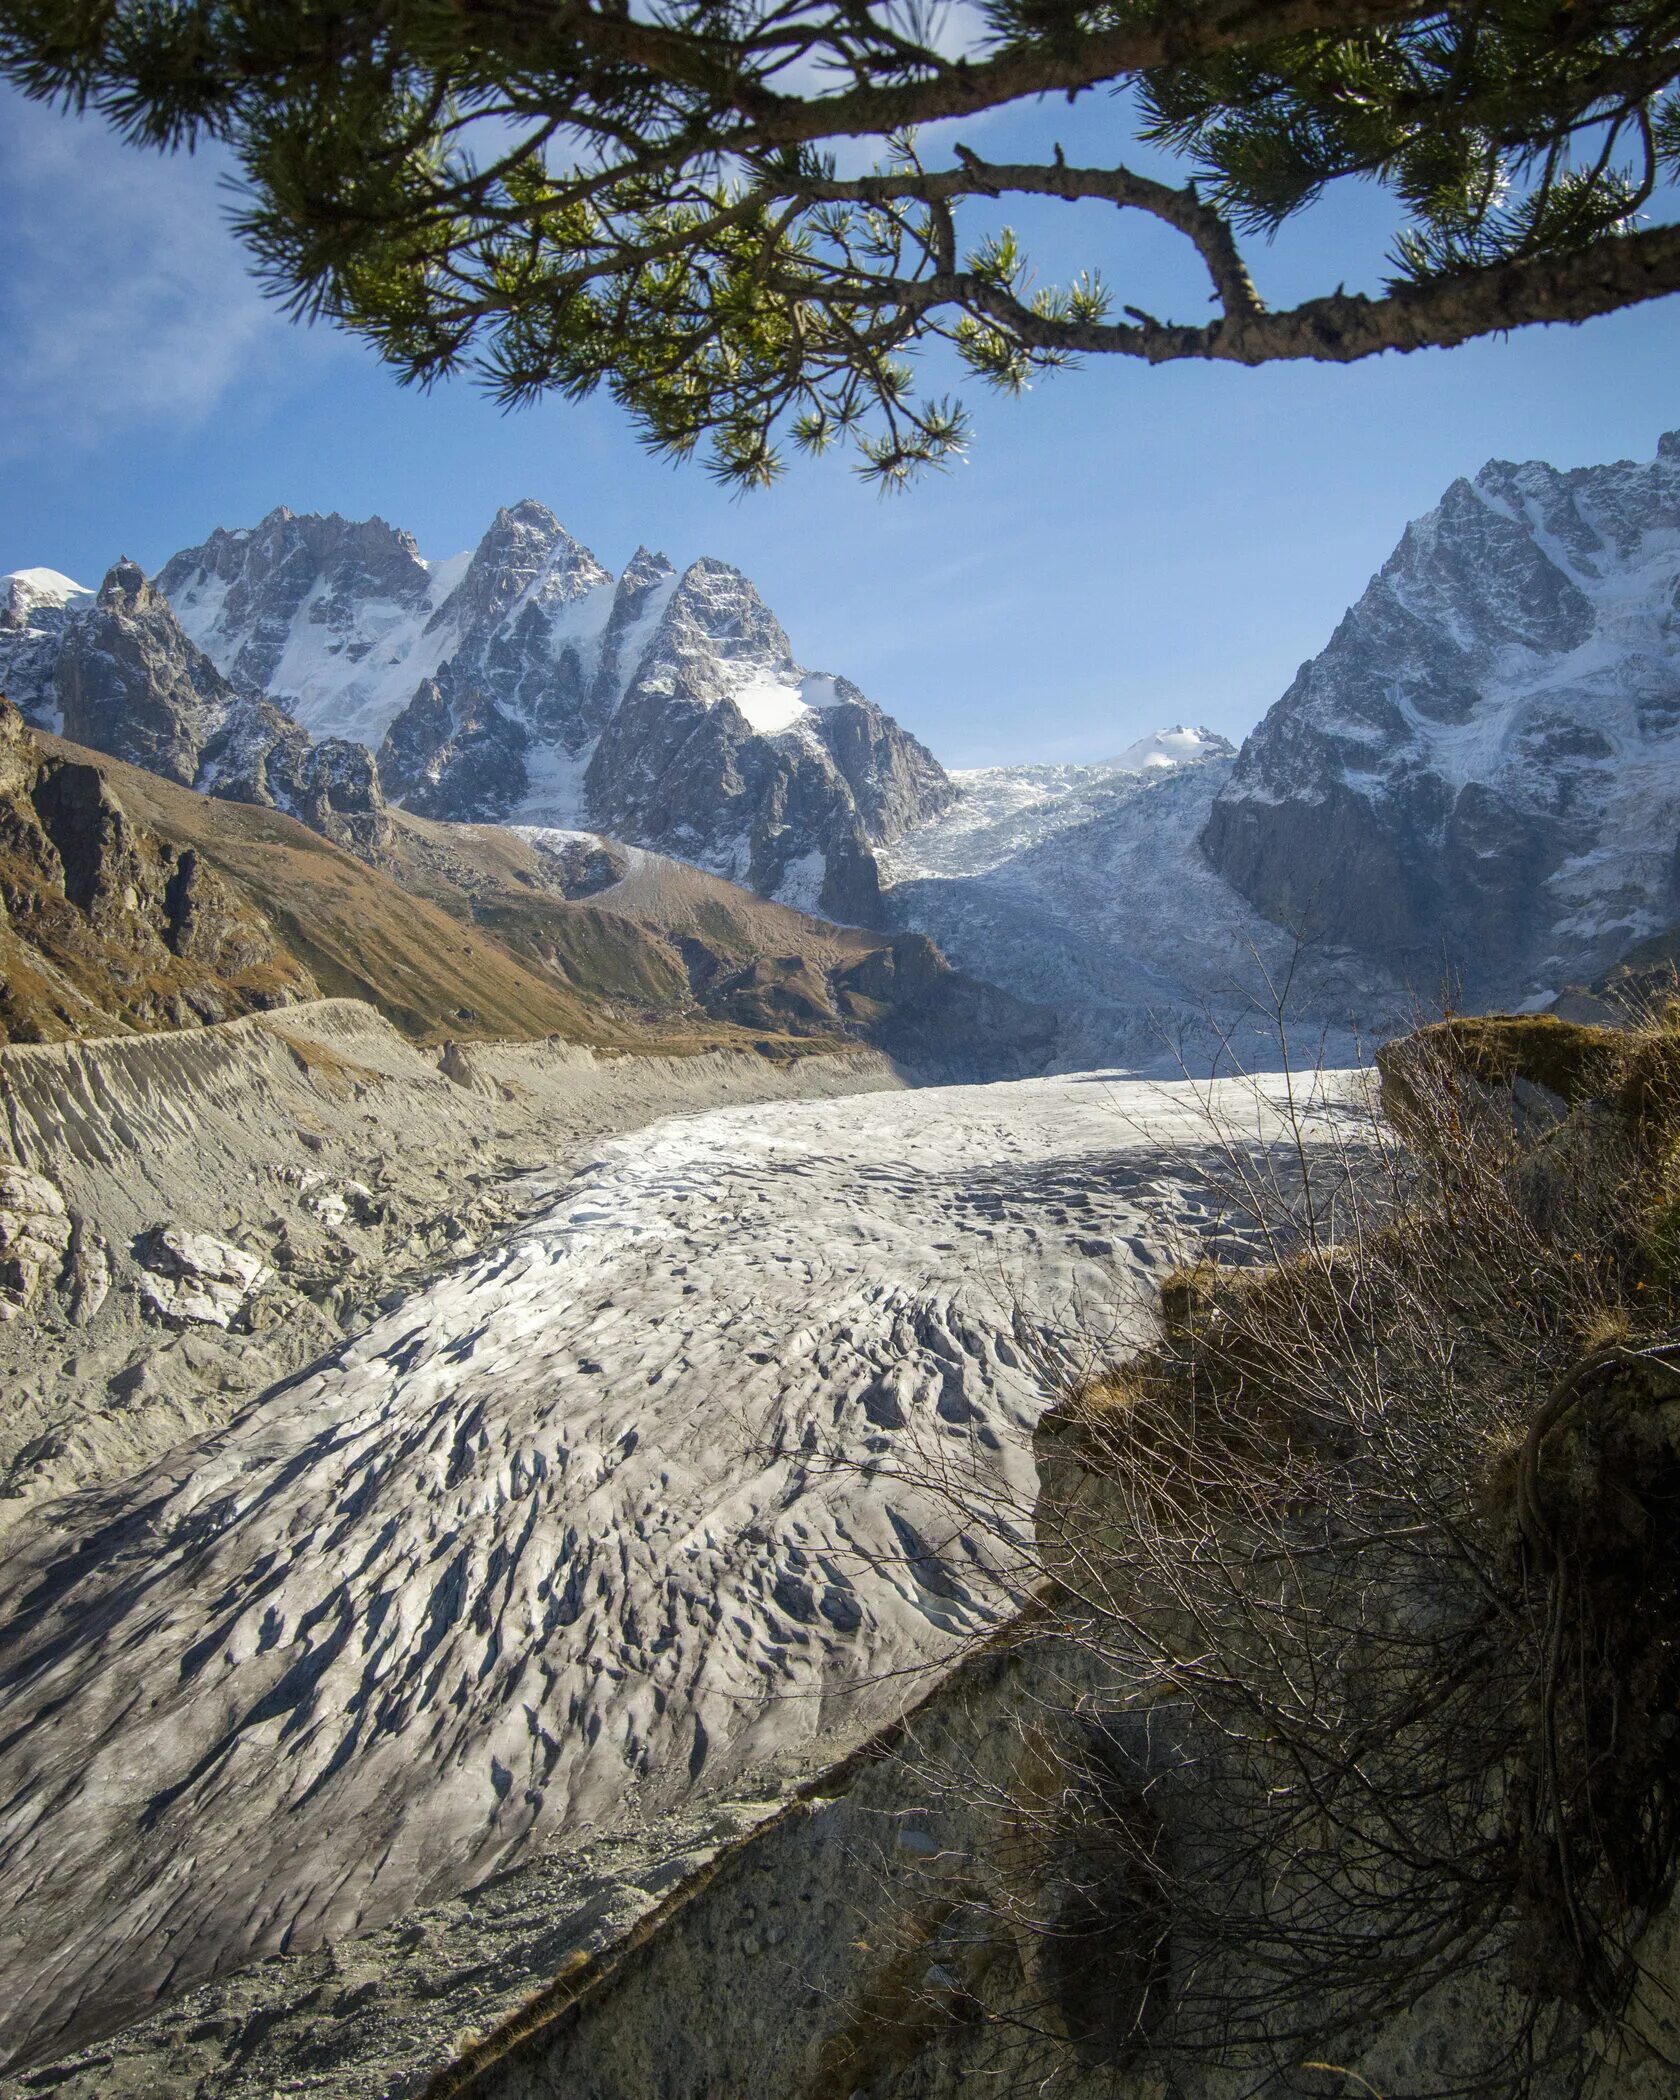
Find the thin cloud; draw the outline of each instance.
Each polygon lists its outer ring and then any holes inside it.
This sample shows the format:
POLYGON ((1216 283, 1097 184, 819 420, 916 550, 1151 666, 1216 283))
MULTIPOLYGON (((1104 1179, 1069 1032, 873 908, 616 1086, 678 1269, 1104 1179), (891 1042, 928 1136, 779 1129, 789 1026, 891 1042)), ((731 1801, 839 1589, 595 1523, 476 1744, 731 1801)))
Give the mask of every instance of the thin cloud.
POLYGON ((214 416, 237 386, 277 384, 282 364, 332 353, 324 334, 309 337, 263 299, 225 222, 225 196, 214 156, 157 156, 125 146, 97 123, 72 119, 8 92, 0 102, 0 306, 9 352, 0 369, 0 457, 14 460, 45 448, 92 448, 123 427, 193 428, 214 416))

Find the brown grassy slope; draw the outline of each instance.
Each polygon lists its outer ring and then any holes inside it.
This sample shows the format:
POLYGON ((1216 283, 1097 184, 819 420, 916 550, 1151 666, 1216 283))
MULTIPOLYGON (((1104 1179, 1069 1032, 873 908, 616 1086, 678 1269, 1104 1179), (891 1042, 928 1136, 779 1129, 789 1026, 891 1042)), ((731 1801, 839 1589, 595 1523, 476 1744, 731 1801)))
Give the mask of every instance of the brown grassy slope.
MULTIPOLYGON (((528 965, 556 978, 576 995, 628 1015, 700 1014, 681 958, 658 926, 645 927, 602 912, 589 897, 568 895, 552 867, 528 842, 500 826, 455 826, 393 810, 380 845, 373 849, 379 864, 408 891, 430 900, 453 917, 476 925, 528 965)), ((621 866, 630 856, 615 847, 613 863, 621 866)))
POLYGON ((406 870, 372 868, 290 818, 267 808, 207 798, 122 763, 43 736, 45 750, 97 767, 125 807, 154 834, 199 852, 268 923, 325 994, 364 998, 415 1039, 558 1036, 593 1045, 677 1049, 743 1044, 742 1032, 697 1019, 648 978, 649 997, 620 1005, 589 996, 589 986, 569 986, 532 956, 519 956, 475 921, 465 898, 451 912, 404 877, 406 870))
MULTIPOLYGON (((914 1066, 939 1071, 976 1061, 997 1078, 1043 1068, 1054 1019, 950 968, 925 936, 837 926, 768 900, 680 861, 603 841, 541 845, 500 827, 447 825, 392 809, 357 827, 351 852, 269 808, 209 798, 55 738, 36 739, 51 762, 97 773, 134 819, 178 854, 190 851, 325 994, 365 998, 413 1038, 559 1036, 587 1044, 677 1051, 742 1046, 781 1056, 863 1040, 914 1066)), ((216 1015, 186 1011, 137 1025, 179 1026, 216 1015)), ((57 1032, 88 1032, 67 1015, 57 1032)))
POLYGON ((319 986, 268 923, 191 846, 159 836, 114 796, 96 769, 65 750, 47 752, 14 710, 0 700, 0 1042, 43 1042, 81 1035, 194 1026, 315 996, 319 986))
POLYGON ((816 919, 671 857, 603 843, 599 869, 584 884, 570 884, 553 856, 505 827, 446 825, 394 811, 380 862, 418 891, 451 910, 467 898, 480 923, 492 924, 509 944, 539 955, 573 984, 603 996, 672 998, 696 989, 695 976, 759 964, 797 972, 800 962, 822 975, 884 949, 891 937, 816 919), (709 951, 707 959, 683 960, 695 943, 709 951))
POLYGON ((515 952, 551 970, 585 996, 627 1003, 675 999, 739 1028, 805 1038, 860 1037, 913 1064, 968 1058, 998 1078, 1041 1068, 1054 1029, 1050 1016, 950 968, 926 936, 836 925, 770 900, 674 858, 601 841, 558 849, 531 842, 501 827, 441 825, 394 812, 379 855, 408 884, 452 910, 468 899, 475 920, 515 952))

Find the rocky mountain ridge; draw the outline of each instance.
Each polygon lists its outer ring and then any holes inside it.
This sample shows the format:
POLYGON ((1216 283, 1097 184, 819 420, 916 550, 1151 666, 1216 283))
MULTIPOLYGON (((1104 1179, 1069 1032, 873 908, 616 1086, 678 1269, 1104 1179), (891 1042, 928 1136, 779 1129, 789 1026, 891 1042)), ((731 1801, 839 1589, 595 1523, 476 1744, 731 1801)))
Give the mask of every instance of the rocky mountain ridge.
POLYGON ((974 979, 1006 984, 984 1031, 1019 1046, 1034 1029, 1017 1002, 1062 1010, 1060 1060, 1157 1050, 1157 1008, 1195 1002, 1189 972, 1155 964, 1183 933, 1179 887, 1209 891, 1194 919, 1204 939, 1255 919, 1194 857, 1178 799, 1138 803, 1141 790, 1231 761, 1227 741, 1183 724, 1141 740, 1107 765, 1001 768, 953 779, 843 679, 800 672, 783 630, 739 573, 705 559, 681 573, 644 548, 617 582, 538 505, 501 513, 470 562, 430 565, 391 527, 277 513, 253 532, 222 532, 164 566, 155 585, 121 562, 97 593, 13 583, 20 614, 0 636, 0 681, 11 675, 42 716, 93 745, 212 794, 282 809, 379 867, 403 856, 392 828, 400 808, 448 822, 483 813, 531 836, 648 841, 801 909, 900 932, 888 978, 868 990, 804 980, 801 937, 779 958, 695 959, 712 1012, 720 995, 748 1025, 827 1018, 844 1033, 860 998, 904 1011, 906 987, 921 984, 945 1012, 936 942, 974 979), (320 734, 339 721, 380 745, 320 734))
POLYGON ((795 907, 862 924, 880 916, 873 847, 950 801, 951 787, 934 758, 846 679, 804 672, 779 624, 741 572, 704 557, 680 572, 644 547, 616 580, 539 502, 501 510, 469 559, 426 563, 411 537, 376 519, 360 522, 275 510, 254 529, 219 531, 165 563, 156 580, 186 635, 242 693, 269 697, 311 734, 343 737, 377 750, 380 774, 393 801, 432 817, 588 827, 681 856, 795 907))
POLYGON ((1266 916, 1396 968, 1427 994, 1454 983, 1471 1002, 1542 1001, 1567 981, 1591 978, 1680 915, 1680 430, 1662 437, 1654 459, 1560 471, 1543 463, 1491 462, 1405 530, 1393 556, 1247 741, 1201 835, 1207 861, 1266 916))
POLYGON ((377 770, 366 748, 343 737, 317 740, 269 698, 230 682, 182 630, 167 599, 126 556, 112 567, 95 593, 49 571, 29 571, 4 580, 6 595, 0 602, 0 688, 30 724, 198 791, 279 809, 352 848, 376 839, 385 807, 377 770))
POLYGON ((1235 757, 1224 740, 1180 725, 1103 765, 995 768, 954 777, 843 678, 809 674, 748 579, 707 558, 680 572, 644 547, 616 579, 538 503, 502 510, 472 555, 434 563, 390 525, 276 511, 252 530, 219 531, 166 564, 153 587, 123 564, 91 595, 51 571, 21 571, 0 597, 0 675, 31 717, 216 792, 267 802, 376 858, 391 804, 428 815, 599 834, 666 852, 809 912, 929 935, 966 970, 1063 1014, 1063 1059, 1145 1056, 1204 1011, 1224 1029, 1304 941, 1314 1020, 1379 1027, 1417 998, 1540 1005, 1680 920, 1680 432, 1649 460, 1570 470, 1493 461, 1405 531, 1395 554, 1235 757))

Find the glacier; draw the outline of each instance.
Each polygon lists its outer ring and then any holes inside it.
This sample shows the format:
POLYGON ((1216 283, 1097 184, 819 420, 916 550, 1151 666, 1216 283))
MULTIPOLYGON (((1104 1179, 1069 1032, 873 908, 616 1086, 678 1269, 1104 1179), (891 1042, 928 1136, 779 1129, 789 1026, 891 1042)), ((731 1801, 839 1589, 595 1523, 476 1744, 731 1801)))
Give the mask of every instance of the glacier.
MULTIPOLYGON (((1108 1349, 1151 1330, 1154 1278, 1209 1245, 1240 1257, 1244 1238, 1216 1168, 1225 1144, 1293 1158, 1281 1087, 1124 1083, 1091 1075, 709 1111, 601 1142, 553 1180, 546 1204, 505 1243, 446 1275, 210 1434, 119 1485, 74 1493, 23 1518, 0 1565, 0 1874, 0 2049, 15 2069, 122 2025, 158 2000, 237 1965, 357 1932, 508 1870, 540 1846, 756 1773, 797 1774, 901 1707, 915 1682, 995 1624, 1028 1572, 1033 1424, 1055 1379, 1084 1369, 1098 1307, 1108 1349)), ((1306 1107, 1310 1143, 1339 1129, 1348 1087, 1332 1081, 1306 1107)))

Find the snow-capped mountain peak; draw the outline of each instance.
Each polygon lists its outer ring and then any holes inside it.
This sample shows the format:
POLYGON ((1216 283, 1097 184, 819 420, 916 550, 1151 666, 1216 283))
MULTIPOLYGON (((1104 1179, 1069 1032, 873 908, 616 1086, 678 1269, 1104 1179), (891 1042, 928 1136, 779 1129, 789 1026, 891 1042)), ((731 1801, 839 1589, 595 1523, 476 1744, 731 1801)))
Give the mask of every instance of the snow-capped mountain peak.
POLYGON ((1227 739, 1205 728, 1182 724, 1157 730, 1128 746, 1112 763, 1117 770, 1137 773, 1156 772, 1198 762, 1211 757, 1233 756, 1234 748, 1227 739))
POLYGON ((74 602, 90 600, 94 594, 90 589, 56 570, 44 567, 37 567, 12 572, 0 579, 0 584, 5 586, 6 609, 21 610, 22 606, 63 608, 74 602))
POLYGON ((249 693, 269 695, 314 735, 341 734, 372 742, 439 660, 426 646, 425 622, 432 609, 440 580, 422 559, 413 537, 376 517, 363 521, 293 512, 279 505, 252 528, 216 529, 202 545, 179 552, 158 573, 156 585, 169 600, 185 634, 232 683, 249 693))
POLYGON ((710 707, 725 699, 737 703, 752 728, 766 734, 787 726, 802 706, 789 639, 749 580, 738 570, 708 557, 691 562, 667 597, 648 653, 634 680, 639 689, 678 697, 695 706, 710 707))
POLYGON ((661 578, 675 574, 674 565, 663 552, 651 550, 646 545, 639 545, 623 573, 620 584, 636 587, 657 581, 661 578))
POLYGON ((93 603, 96 593, 53 568, 26 568, 0 578, 0 689, 30 720, 57 732, 62 719, 55 688, 55 672, 67 621, 74 612, 93 603))
POLYGON ((704 556, 678 572, 665 556, 640 547, 618 579, 543 504, 531 497, 498 511, 470 556, 428 562, 412 538, 385 523, 273 511, 255 527, 218 531, 168 562, 157 578, 186 636, 239 691, 266 696, 314 737, 346 737, 374 749, 388 794, 422 814, 469 821, 504 820, 604 829, 838 916, 867 919, 879 910, 873 847, 950 799, 950 787, 936 761, 841 677, 808 672, 750 580, 726 563, 704 556))
POLYGON ((1561 471, 1543 463, 1493 461, 1406 528, 1389 560, 1247 743, 1211 814, 1203 842, 1212 861, 1261 910, 1322 940, 1386 958, 1433 990, 1443 976, 1460 978, 1471 997, 1525 1000, 1598 972, 1680 912, 1674 844, 1680 829, 1680 433, 1668 434, 1653 459, 1561 471))
POLYGON ((452 628, 458 638, 513 622, 531 607, 549 614, 612 586, 613 577, 541 502, 529 498, 499 511, 474 552, 455 590, 439 604, 429 624, 433 628, 452 628))

